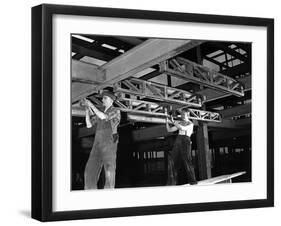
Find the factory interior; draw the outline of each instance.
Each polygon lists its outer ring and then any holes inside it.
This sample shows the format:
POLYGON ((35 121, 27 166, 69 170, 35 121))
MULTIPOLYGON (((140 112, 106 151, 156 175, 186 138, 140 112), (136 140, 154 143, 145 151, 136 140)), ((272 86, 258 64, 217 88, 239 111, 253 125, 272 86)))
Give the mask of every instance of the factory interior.
MULTIPOLYGON (((209 40, 170 39, 143 37, 117 36, 86 34, 71 34, 71 91, 72 117, 71 180, 72 190, 83 190, 85 166, 92 148, 95 137, 95 127, 87 128, 85 121, 85 111, 79 101, 85 97, 98 107, 102 105, 100 94, 102 90, 110 90, 118 97, 113 106, 121 110, 121 120, 118 127, 119 141, 117 150, 115 188, 123 188, 165 186, 167 181, 169 152, 173 147, 176 134, 167 132, 165 125, 167 114, 172 115, 176 118, 180 115, 181 110, 187 108, 190 112, 189 117, 194 124, 194 131, 191 136, 192 146, 192 160, 198 184, 210 184, 251 182, 252 153, 251 144, 251 53, 252 47, 251 43, 209 40)), ((98 184, 99 189, 104 186, 104 171, 102 169, 98 184)), ((183 180, 183 184, 188 183, 183 180)))

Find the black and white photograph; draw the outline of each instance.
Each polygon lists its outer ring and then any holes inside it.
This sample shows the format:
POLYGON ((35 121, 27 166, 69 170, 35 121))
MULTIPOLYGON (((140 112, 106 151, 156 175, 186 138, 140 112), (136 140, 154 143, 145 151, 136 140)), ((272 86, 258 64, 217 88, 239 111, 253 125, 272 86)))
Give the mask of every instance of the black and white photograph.
POLYGON ((43 4, 32 8, 32 82, 32 114, 32 217, 41 221, 49 221, 151 215, 265 207, 274 206, 274 163, 273 159, 274 139, 273 101, 274 19, 225 15, 170 12, 158 11, 43 4))
POLYGON ((71 39, 71 93, 71 190, 112 189, 165 186, 186 186, 186 190, 193 186, 219 186, 223 184, 252 182, 252 46, 251 42, 190 39, 182 39, 155 37, 120 36, 73 33, 71 39))
POLYGON ((270 0, 257 2, 241 0, 230 2, 220 0, 187 1, 183 0, 164 1, 94 0, 72 0, 24 1, 4 1, 1 5, 1 100, 1 208, 1 225, 37 226, 49 221, 52 226, 119 226, 176 226, 203 225, 230 226, 245 225, 266 226, 271 222, 279 222, 281 209, 281 165, 279 161, 281 157, 281 103, 281 75, 281 16, 278 1, 270 0))

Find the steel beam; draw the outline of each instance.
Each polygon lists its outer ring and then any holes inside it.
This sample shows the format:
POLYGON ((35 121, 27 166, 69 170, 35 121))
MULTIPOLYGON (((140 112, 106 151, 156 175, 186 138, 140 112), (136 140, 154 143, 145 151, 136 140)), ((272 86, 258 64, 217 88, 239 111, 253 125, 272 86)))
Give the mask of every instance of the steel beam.
POLYGON ((104 81, 105 77, 105 76, 104 72, 99 69, 98 70, 98 66, 91 64, 83 62, 76 60, 72 60, 71 69, 72 67, 72 72, 71 77, 72 75, 72 80, 88 80, 90 84, 92 82, 98 84, 104 81))
POLYGON ((199 179, 201 180, 206 179, 211 177, 211 154, 209 148, 209 144, 208 127, 206 123, 199 122, 196 135, 197 141, 197 149, 198 163, 199 179))
POLYGON ((131 78, 132 79, 124 80, 119 82, 114 85, 114 91, 118 94, 127 94, 132 99, 141 99, 145 97, 147 99, 155 100, 163 102, 179 104, 184 106, 201 107, 205 98, 201 95, 195 95, 189 92, 183 90, 177 89, 159 84, 142 80, 141 79, 131 78))
POLYGON ((213 41, 212 45, 213 45, 227 53, 235 57, 235 58, 240 60, 244 62, 247 62, 249 59, 243 55, 231 48, 221 43, 217 42, 214 43, 213 41))
MULTIPOLYGON (((202 95, 206 97, 205 103, 208 102, 216 100, 222 98, 232 95, 233 94, 223 92, 209 88, 208 88, 201 91, 195 92, 198 94, 202 95)), ((250 90, 251 90, 251 76, 249 76, 244 78, 238 79, 236 80, 238 81, 244 85, 244 92, 250 90)))
POLYGON ((89 87, 89 89, 85 89, 83 93, 77 96, 72 96, 72 102, 74 102, 98 91, 98 90, 111 85, 119 81, 127 78, 143 70, 175 56, 192 48, 203 43, 203 41, 187 40, 179 40, 157 39, 149 39, 110 61, 98 68, 101 71, 105 74, 105 78, 103 80, 103 84, 95 87, 94 89, 89 87))
MULTIPOLYGON (((157 118, 154 119, 157 120, 157 123, 163 123, 162 125, 158 125, 138 130, 133 131, 132 136, 134 141, 141 141, 153 139, 159 137, 165 137, 170 135, 171 134, 167 132, 166 127, 167 126, 163 125, 165 123, 165 119, 157 118)), ((208 128, 214 128, 235 129, 245 129, 251 125, 251 119, 245 119, 243 120, 236 120, 238 121, 230 120, 225 120, 224 119, 222 123, 216 123, 208 122, 207 124, 208 128)), ((152 119, 151 117, 143 116, 130 116, 130 117, 136 121, 147 122, 151 121, 152 119)), ((195 126, 198 126, 198 121, 193 121, 195 126)), ((129 113, 128 116, 129 117, 129 113)))
MULTIPOLYGON (((128 117, 129 121, 136 122, 156 123, 161 125, 158 125, 138 130, 136 130, 132 132, 132 136, 134 141, 141 141, 148 140, 160 137, 165 137, 171 135, 171 133, 168 133, 164 124, 166 121, 165 117, 161 117, 142 115, 137 115, 132 113, 128 113, 128 117)), ((247 129, 251 124, 250 125, 251 121, 250 119, 247 119, 243 120, 239 120, 235 121, 231 120, 225 120, 221 123, 212 123, 208 122, 208 128, 213 128, 236 129, 247 129)), ((93 134, 94 133, 94 129, 81 128, 79 133, 79 137, 88 136, 93 134)), ((76 111, 76 116, 82 116, 77 114, 81 113, 85 116, 85 111, 81 109, 79 109, 75 107, 72 110, 73 115, 76 111)), ((193 121, 195 126, 198 126, 198 121, 193 121)))
MULTIPOLYGON (((145 122, 156 123, 165 123, 167 115, 167 108, 158 104, 145 101, 138 101, 124 98, 121 103, 119 100, 116 104, 119 106, 118 109, 124 112, 133 113, 128 115, 128 120, 133 121, 145 122)), ((221 122, 221 117, 219 113, 200 110, 198 109, 193 109, 189 108, 190 115, 189 116, 190 119, 208 122, 216 123, 221 122)), ((84 109, 78 105, 72 105, 72 116, 79 116, 84 117, 85 115, 84 109)))
POLYGON ((232 94, 238 96, 244 96, 244 88, 242 84, 238 81, 232 78, 210 69, 199 64, 193 62, 181 57, 175 57, 177 58, 165 61, 160 64, 160 71, 181 79, 206 86, 223 92, 228 94, 232 94))
POLYGON ((223 110, 219 112, 222 116, 224 119, 229 118, 236 116, 242 116, 240 115, 250 114, 251 112, 252 106, 251 108, 251 103, 247 104, 244 104, 227 109, 223 110))

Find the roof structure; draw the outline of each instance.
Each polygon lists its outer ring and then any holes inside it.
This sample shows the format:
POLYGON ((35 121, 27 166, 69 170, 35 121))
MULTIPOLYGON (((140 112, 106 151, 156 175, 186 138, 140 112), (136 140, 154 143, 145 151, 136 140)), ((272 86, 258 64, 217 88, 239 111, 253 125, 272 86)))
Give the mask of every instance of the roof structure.
POLYGON ((199 110, 221 114, 222 118, 220 125, 209 123, 215 128, 244 127, 249 128, 251 119, 251 43, 192 40, 163 39, 159 38, 112 36, 107 36, 80 34, 75 34, 71 36, 72 42, 72 90, 73 116, 81 115, 77 102, 82 98, 86 97, 97 100, 95 95, 102 89, 109 87, 125 92, 119 106, 129 109, 144 110, 149 109, 155 113, 164 111, 166 100, 172 107, 181 108, 176 104, 183 100, 188 102, 190 107, 194 107, 199 110), (156 97, 163 97, 164 102, 156 97), (131 101, 130 98, 140 101, 131 101), (147 100, 151 104, 145 104, 147 100), (155 108, 151 109, 153 103, 155 108), (129 100, 124 99, 129 96, 129 100))

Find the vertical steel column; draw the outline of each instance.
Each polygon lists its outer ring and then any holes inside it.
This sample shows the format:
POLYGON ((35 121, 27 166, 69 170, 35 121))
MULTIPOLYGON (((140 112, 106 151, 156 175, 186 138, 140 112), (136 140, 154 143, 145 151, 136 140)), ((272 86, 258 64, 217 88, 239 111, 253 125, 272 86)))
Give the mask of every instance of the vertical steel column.
POLYGON ((209 148, 208 128, 206 123, 202 122, 198 122, 197 135, 196 133, 197 139, 197 152, 198 158, 199 178, 196 178, 200 180, 206 179, 211 177, 211 158, 209 148))

